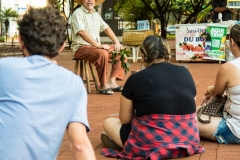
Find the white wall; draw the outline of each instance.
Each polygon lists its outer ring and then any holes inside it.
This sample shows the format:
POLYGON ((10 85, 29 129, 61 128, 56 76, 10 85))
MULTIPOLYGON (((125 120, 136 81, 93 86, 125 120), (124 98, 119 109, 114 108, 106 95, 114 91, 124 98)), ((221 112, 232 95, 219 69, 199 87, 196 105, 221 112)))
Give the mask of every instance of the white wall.
POLYGON ((18 6, 20 11, 22 11, 23 8, 26 8, 30 6, 39 7, 45 6, 46 4, 46 0, 1 0, 2 4, 1 9, 4 9, 4 7, 7 8, 13 8, 15 11, 16 7, 17 6, 18 6))
MULTIPOLYGON (((8 9, 9 8, 13 8, 11 9, 16 11, 20 16, 24 14, 26 10, 29 6, 37 7, 41 7, 46 6, 46 0, 1 0, 1 10, 4 10, 4 8, 8 9)), ((17 34, 18 34, 17 25, 15 21, 10 20, 8 32, 8 34, 11 38, 12 37, 17 34)))
MULTIPOLYGON (((21 17, 24 14, 28 7, 32 6, 33 7, 43 7, 47 5, 47 0, 1 0, 1 10, 4 10, 4 8, 11 8, 16 11, 21 17)), ((9 36, 12 37, 16 34, 18 34, 17 25, 15 21, 10 20, 9 32, 9 36)), ((68 1, 69 0, 67 0, 66 4, 66 15, 70 14, 69 13, 69 10, 67 8, 69 8, 68 1)))

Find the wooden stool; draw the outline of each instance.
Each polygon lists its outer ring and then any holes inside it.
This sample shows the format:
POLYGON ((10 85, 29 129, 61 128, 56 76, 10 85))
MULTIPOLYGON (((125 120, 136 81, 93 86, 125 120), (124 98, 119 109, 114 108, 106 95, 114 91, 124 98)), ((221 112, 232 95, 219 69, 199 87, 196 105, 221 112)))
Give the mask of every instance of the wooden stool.
POLYGON ((91 93, 90 82, 94 82, 96 90, 98 91, 99 87, 98 79, 97 79, 91 63, 87 61, 81 60, 74 58, 72 59, 76 61, 75 63, 74 72, 76 75, 78 71, 78 65, 80 69, 80 75, 84 83, 86 83, 87 87, 87 93, 91 93), (94 80, 90 80, 89 78, 89 75, 88 66, 89 66, 93 79, 94 80), (83 75, 84 77, 84 73, 85 71, 85 79, 84 79, 83 75), (84 69, 84 72, 83 71, 84 69))

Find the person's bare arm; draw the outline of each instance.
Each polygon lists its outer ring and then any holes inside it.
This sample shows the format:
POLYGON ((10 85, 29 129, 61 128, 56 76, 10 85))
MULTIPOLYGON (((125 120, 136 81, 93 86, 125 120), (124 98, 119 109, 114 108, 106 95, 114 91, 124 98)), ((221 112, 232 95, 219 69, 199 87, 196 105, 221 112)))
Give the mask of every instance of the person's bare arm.
POLYGON ((214 11, 219 13, 225 11, 229 9, 226 7, 216 7, 214 10, 214 11))
POLYGON ((102 45, 99 43, 93 38, 92 37, 86 30, 81 30, 76 34, 80 35, 83 40, 87 42, 93 46, 97 47, 98 48, 104 49, 108 49, 111 48, 107 45, 102 45))
POLYGON ((214 10, 214 11, 219 13, 224 11, 228 10, 233 13, 237 12, 233 9, 226 7, 216 7, 214 10))
POLYGON ((70 122, 67 128, 67 132, 69 137, 70 142, 70 146, 74 160, 95 160, 95 154, 86 132, 86 126, 81 123, 77 122, 72 122, 71 124, 70 122))
POLYGON ((210 86, 208 87, 206 92, 205 94, 206 96, 210 96, 223 95, 223 94, 225 91, 229 82, 229 77, 231 77, 231 72, 228 71, 231 71, 232 66, 226 63, 227 64, 222 65, 218 71, 216 77, 214 86, 210 86))
POLYGON ((122 124, 127 124, 131 122, 134 116, 134 110, 132 101, 128 99, 123 96, 121 96, 120 101, 120 106, 119 117, 122 124))
POLYGON ((117 51, 118 51, 123 48, 122 47, 122 46, 119 41, 110 27, 109 27, 103 31, 105 32, 104 33, 113 41, 114 45, 114 49, 117 51))

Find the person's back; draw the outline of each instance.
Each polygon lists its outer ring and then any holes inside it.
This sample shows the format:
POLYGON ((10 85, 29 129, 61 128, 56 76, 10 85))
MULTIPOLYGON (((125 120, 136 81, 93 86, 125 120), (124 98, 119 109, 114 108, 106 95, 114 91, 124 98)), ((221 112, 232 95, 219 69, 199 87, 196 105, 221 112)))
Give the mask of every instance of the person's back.
POLYGON ((124 159, 156 159, 175 158, 204 152, 204 148, 199 145, 200 141, 195 116, 196 107, 195 103, 196 89, 194 82, 188 70, 184 67, 171 64, 164 62, 169 55, 169 48, 165 39, 155 36, 148 36, 143 42, 141 49, 143 64, 147 68, 131 75, 127 80, 124 86, 120 102, 119 120, 112 118, 107 119, 104 123, 103 127, 105 132, 101 136, 103 144, 107 147, 117 149, 113 142, 124 149, 120 153, 116 153, 106 148, 102 149, 102 154, 106 156, 116 157, 124 159), (114 125, 116 131, 111 131, 114 125))
MULTIPOLYGON (((0 76, 0 131, 0 153, 5 153, 0 155, 0 160, 8 159, 9 156, 12 159, 42 159, 49 160, 55 159, 64 134, 65 128, 68 123, 72 121, 71 117, 77 109, 79 101, 76 100, 76 98, 84 100, 86 97, 85 89, 81 81, 81 79, 65 69, 54 64, 42 56, 36 55, 24 58, 6 58, 0 59, 0 72, 2 76, 0 76)), ((83 103, 82 106, 87 105, 83 103)))
POLYGON ((75 159, 83 158, 81 159, 88 159, 84 154, 91 159, 95 159, 94 154, 86 134, 89 129, 86 110, 87 104, 87 97, 86 90, 80 77, 68 70, 55 64, 53 58, 59 54, 63 50, 65 45, 67 24, 65 19, 56 9, 49 7, 35 9, 31 7, 28 11, 18 23, 19 27, 19 39, 20 49, 22 49, 24 57, 10 57, 0 59, 0 155, 0 160, 53 160, 57 158, 58 153, 65 131, 67 131, 73 155, 75 159), (84 143, 84 147, 80 151, 76 149, 84 143))
POLYGON ((195 116, 196 108, 194 98, 196 95, 196 90, 194 82, 188 70, 184 67, 171 64, 164 62, 154 64, 139 72, 135 73, 129 77, 124 87, 122 95, 128 99, 132 100, 135 113, 135 117, 131 123, 131 131, 129 134, 128 139, 124 145, 124 155, 129 158, 131 157, 140 156, 139 151, 143 150, 151 155, 151 159, 160 158, 175 158, 190 155, 196 153, 201 153, 205 151, 198 146, 200 141, 195 116), (152 146, 147 149, 143 146, 152 146), (131 150, 127 150, 127 148, 134 148, 131 150))
MULTIPOLYGON (((208 123, 204 123, 198 122, 199 131, 201 137, 220 143, 229 144, 240 144, 240 40, 239 36, 240 30, 240 25, 235 23, 231 28, 229 36, 230 41, 230 47, 231 51, 235 58, 235 59, 224 64, 220 66, 215 79, 214 85, 208 86, 204 95, 206 96, 205 100, 209 100, 213 96, 223 96, 227 95, 228 97, 223 109, 223 117, 211 117, 211 121, 208 123)), ((204 119, 208 117, 205 115, 200 116, 204 119)), ((201 109, 201 106, 197 108, 201 109)))
MULTIPOLYGON (((233 86, 231 86, 227 88, 227 92, 228 96, 231 101, 230 104, 226 104, 225 106, 227 107, 227 112, 225 112, 225 116, 228 126, 233 133, 238 137, 240 137, 240 99, 240 84, 238 83, 233 86)), ((240 81, 240 63, 239 58, 233 60, 228 62, 228 63, 232 64, 235 68, 232 69, 234 75, 232 76, 234 79, 232 83, 234 83, 234 81, 240 81)))
POLYGON ((126 88, 123 94, 126 98, 133 100, 133 105, 136 110, 136 116, 143 116, 151 114, 166 114, 179 115, 190 114, 195 113, 196 108, 194 98, 196 95, 196 90, 194 82, 189 72, 185 67, 181 66, 174 65, 166 62, 161 62, 150 66, 142 71, 132 75, 126 83, 124 87, 126 88))

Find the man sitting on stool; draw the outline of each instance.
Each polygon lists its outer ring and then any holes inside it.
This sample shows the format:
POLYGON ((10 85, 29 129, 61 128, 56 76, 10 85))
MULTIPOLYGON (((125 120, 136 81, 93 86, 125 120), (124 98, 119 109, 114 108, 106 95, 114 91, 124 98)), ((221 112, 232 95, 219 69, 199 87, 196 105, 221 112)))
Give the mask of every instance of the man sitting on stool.
POLYGON ((75 52, 74 57, 77 59, 81 59, 89 62, 95 65, 98 75, 100 83, 100 87, 99 92, 101 94, 111 95, 115 92, 121 92, 123 88, 116 83, 116 78, 122 80, 124 75, 124 71, 121 65, 121 61, 118 61, 116 64, 112 65, 112 68, 110 76, 109 81, 107 81, 107 70, 109 58, 110 57, 109 53, 113 50, 119 51, 122 47, 115 35, 109 26, 103 21, 102 17, 98 14, 94 8, 95 5, 102 3, 102 0, 92 0, 91 2, 87 0, 79 0, 80 7, 75 10, 72 15, 72 31, 73 51, 75 52), (100 32, 104 31, 107 36, 114 42, 114 46, 105 45, 101 45, 100 38, 100 32))

